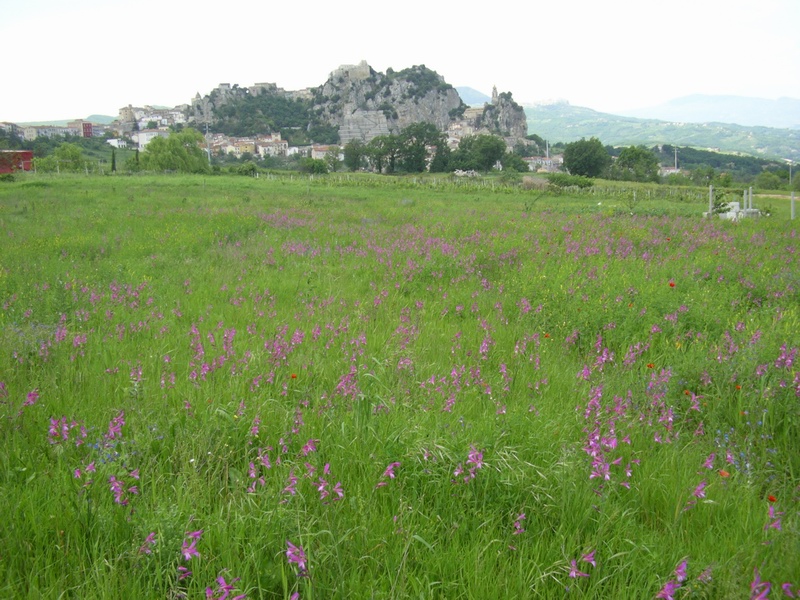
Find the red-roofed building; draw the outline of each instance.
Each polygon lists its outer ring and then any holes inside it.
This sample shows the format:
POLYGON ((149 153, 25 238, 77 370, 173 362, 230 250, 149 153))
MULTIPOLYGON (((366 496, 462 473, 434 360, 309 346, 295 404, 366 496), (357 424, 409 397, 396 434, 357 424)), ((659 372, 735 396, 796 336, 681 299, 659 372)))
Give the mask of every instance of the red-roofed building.
POLYGON ((7 173, 12 173, 16 171, 30 171, 32 168, 33 152, 26 150, 0 150, 0 174, 7 173))

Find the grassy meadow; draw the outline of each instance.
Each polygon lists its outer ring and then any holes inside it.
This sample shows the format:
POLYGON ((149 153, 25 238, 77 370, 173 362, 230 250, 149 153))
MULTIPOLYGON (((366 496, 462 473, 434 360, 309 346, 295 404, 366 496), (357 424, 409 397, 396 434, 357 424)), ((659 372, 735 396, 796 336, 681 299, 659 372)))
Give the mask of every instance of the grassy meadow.
POLYGON ((771 199, 773 217, 732 223, 700 218, 708 203, 704 190, 639 190, 635 205, 622 189, 573 195, 437 180, 325 177, 25 177, 0 186, 0 598, 326 599, 331 598, 772 598, 800 596, 800 241, 786 201, 771 199))

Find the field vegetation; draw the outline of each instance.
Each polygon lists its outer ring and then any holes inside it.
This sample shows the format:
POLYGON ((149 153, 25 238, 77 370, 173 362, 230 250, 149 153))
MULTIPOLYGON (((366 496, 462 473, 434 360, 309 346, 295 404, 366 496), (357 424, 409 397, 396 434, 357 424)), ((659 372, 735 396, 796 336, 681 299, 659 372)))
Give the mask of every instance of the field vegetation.
POLYGON ((704 189, 607 184, 553 191, 439 177, 275 176, 271 177, 22 175, 0 188, 0 596, 8 598, 675 598, 761 598, 800 595, 800 370, 800 259, 797 228, 784 199, 772 199, 772 217, 734 223, 700 218, 708 203, 704 189))

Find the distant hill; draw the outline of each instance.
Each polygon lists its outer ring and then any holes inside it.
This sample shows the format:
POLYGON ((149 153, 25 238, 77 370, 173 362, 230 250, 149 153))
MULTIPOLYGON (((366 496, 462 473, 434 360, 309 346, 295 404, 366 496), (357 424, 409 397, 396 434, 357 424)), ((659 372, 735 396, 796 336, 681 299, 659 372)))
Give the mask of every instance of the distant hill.
POLYGON ((657 106, 625 111, 621 114, 631 117, 693 123, 731 123, 749 127, 758 126, 781 128, 800 129, 800 99, 782 98, 775 100, 751 97, 716 95, 702 95, 698 94, 678 98, 657 106))
POLYGON ((456 90, 464 103, 471 106, 480 106, 491 101, 491 97, 470 87, 460 86, 456 86, 456 90))
POLYGON ((100 115, 94 114, 85 118, 84 120, 94 123, 99 124, 106 124, 106 125, 111 123, 118 118, 106 115, 100 115))
POLYGON ((727 152, 737 152, 767 158, 790 158, 800 161, 800 130, 763 127, 747 127, 733 124, 715 123, 692 123, 644 119, 601 113, 588 108, 571 106, 566 102, 548 105, 525 106, 529 133, 539 135, 552 143, 574 141, 584 138, 597 137, 603 144, 617 146, 642 144, 649 146, 664 144, 702 148, 715 148, 727 152))
MULTIPOLYGON (((41 121, 33 121, 16 124, 20 126, 32 126, 36 125, 47 126, 66 126, 68 123, 78 119, 61 119, 63 120, 41 121)), ((94 114, 82 119, 85 121, 98 124, 109 124, 116 120, 116 117, 113 117, 105 115, 98 115, 94 114)))

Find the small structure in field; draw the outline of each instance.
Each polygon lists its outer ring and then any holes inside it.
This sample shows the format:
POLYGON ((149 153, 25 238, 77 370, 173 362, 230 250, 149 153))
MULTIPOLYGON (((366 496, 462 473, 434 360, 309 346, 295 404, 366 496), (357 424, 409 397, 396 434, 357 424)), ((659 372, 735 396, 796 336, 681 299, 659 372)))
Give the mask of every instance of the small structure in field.
POLYGON ((0 150, 0 174, 11 173, 18 171, 30 171, 32 168, 33 152, 26 150, 0 150))

